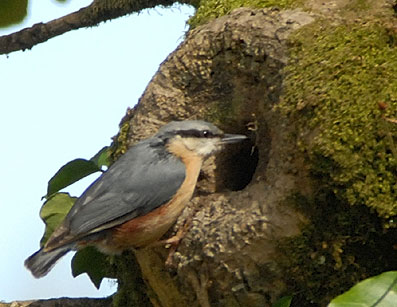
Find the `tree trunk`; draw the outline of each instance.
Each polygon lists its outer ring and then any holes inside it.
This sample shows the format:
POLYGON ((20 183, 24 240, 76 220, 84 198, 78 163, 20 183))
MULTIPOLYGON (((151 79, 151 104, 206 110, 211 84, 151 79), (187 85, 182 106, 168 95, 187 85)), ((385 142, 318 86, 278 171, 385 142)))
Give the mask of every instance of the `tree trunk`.
POLYGON ((251 141, 233 146, 205 163, 194 198, 168 234, 170 237, 185 226, 188 231, 170 258, 172 264, 164 265, 171 250, 163 247, 141 249, 127 253, 113 262, 114 273, 119 281, 119 289, 113 300, 113 306, 270 306, 283 295, 293 295, 293 306, 324 306, 334 297, 366 277, 397 268, 396 236, 397 196, 397 153, 396 146, 397 124, 397 22, 395 17, 396 3, 390 0, 269 1, 250 4, 257 8, 240 8, 230 11, 237 2, 217 1, 202 1, 191 23, 195 28, 189 31, 185 40, 164 62, 134 109, 129 110, 123 119, 114 154, 116 158, 135 142, 154 133, 159 126, 172 120, 203 119, 212 122, 227 132, 246 134, 251 141), (274 2, 289 5, 291 9, 259 8, 274 2), (302 9, 292 8, 298 2, 302 9), (219 17, 208 22, 212 15, 219 17))
MULTIPOLYGON (((385 226, 394 214, 383 214, 379 208, 371 206, 364 197, 354 207, 345 192, 357 182, 346 182, 345 186, 332 177, 334 169, 342 166, 319 144, 328 142, 324 131, 333 131, 332 126, 323 126, 315 111, 327 91, 341 91, 341 106, 347 106, 355 99, 339 88, 330 89, 328 82, 316 83, 315 76, 305 71, 296 73, 294 69, 316 54, 316 65, 329 61, 327 51, 348 44, 350 31, 365 29, 371 38, 376 27, 389 33, 389 48, 395 48, 396 36, 391 3, 382 1, 362 7, 343 1, 307 1, 305 5, 311 12, 295 9, 257 9, 241 8, 189 31, 185 40, 163 63, 135 108, 129 111, 122 123, 123 133, 119 137, 121 152, 136 141, 154 133, 159 126, 171 120, 200 118, 213 122, 227 132, 247 134, 251 141, 231 148, 205 164, 194 198, 169 235, 173 234, 192 216, 188 231, 172 257, 172 266, 164 266, 169 251, 164 248, 136 250, 135 256, 147 288, 148 296, 153 306, 270 306, 282 295, 293 294, 295 306, 323 305, 361 279, 396 266, 395 254, 390 239, 395 232, 393 227, 386 232, 385 226), (346 29, 346 37, 338 38, 334 47, 325 48, 324 54, 318 53, 321 34, 329 30, 331 39, 340 28, 346 29), (312 92, 297 88, 303 84, 316 85, 312 92)), ((133 286, 122 283, 123 302, 132 302, 133 286)), ((388 155, 394 145, 395 125, 389 128, 388 155)), ((396 116, 396 100, 394 95, 388 102, 390 106, 387 116, 396 116)), ((391 191, 388 212, 394 212, 395 191, 391 191)), ((332 74, 340 68, 334 64, 329 83, 336 78, 332 74)), ((397 70, 397 61, 394 56, 390 65, 397 70)), ((388 92, 396 83, 385 82, 388 92)), ((121 283, 127 274, 121 271, 119 277, 121 283)), ((370 105, 380 114, 374 101, 370 105)), ((319 75, 329 73, 325 68, 319 75)), ((395 184, 393 177, 387 184, 395 184)), ((375 122, 383 121, 379 115, 375 122)), ((390 170, 394 164, 385 166, 390 170)), ((347 167, 341 171, 350 172, 347 167)))
POLYGON ((194 198, 177 225, 176 229, 182 225, 187 216, 194 215, 189 229, 173 258, 174 268, 169 272, 164 266, 167 253, 163 248, 138 250, 136 256, 147 284, 155 294, 151 299, 155 306, 181 306, 190 304, 208 306, 213 302, 226 306, 232 306, 238 304, 263 306, 273 301, 286 289, 277 261, 276 243, 279 239, 299 234, 301 225, 305 219, 297 210, 284 203, 285 197, 295 190, 310 192, 310 183, 302 164, 302 160, 289 136, 293 129, 273 108, 279 99, 282 87, 282 71, 287 59, 286 39, 291 32, 315 20, 307 13, 296 10, 255 10, 242 8, 190 32, 184 42, 162 65, 148 87, 136 108, 130 112, 129 133, 131 142, 152 134, 162 123, 177 119, 203 118, 216 123, 228 132, 250 135, 251 142, 230 148, 227 152, 206 163, 194 198))

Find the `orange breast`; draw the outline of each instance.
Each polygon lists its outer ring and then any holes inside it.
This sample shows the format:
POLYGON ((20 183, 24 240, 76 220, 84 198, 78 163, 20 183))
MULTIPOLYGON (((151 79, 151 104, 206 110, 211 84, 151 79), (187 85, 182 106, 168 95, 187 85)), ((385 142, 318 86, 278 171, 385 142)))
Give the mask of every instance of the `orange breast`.
POLYGON ((131 220, 120 225, 114 228, 112 235, 112 246, 122 250, 131 247, 140 247, 145 246, 160 239, 168 230, 173 225, 193 193, 193 191, 184 198, 175 199, 147 214, 131 220))

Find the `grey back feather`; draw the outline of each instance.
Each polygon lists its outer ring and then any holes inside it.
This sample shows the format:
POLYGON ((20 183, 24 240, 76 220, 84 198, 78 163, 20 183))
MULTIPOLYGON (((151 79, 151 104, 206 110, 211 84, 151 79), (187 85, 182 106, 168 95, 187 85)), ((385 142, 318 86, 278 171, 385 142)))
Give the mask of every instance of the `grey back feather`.
POLYGON ((76 202, 67 216, 64 224, 69 230, 68 236, 79 237, 115 226, 131 219, 148 213, 170 200, 177 191, 185 179, 185 166, 180 160, 164 150, 164 141, 155 137, 140 142, 131 148, 88 188, 76 202))

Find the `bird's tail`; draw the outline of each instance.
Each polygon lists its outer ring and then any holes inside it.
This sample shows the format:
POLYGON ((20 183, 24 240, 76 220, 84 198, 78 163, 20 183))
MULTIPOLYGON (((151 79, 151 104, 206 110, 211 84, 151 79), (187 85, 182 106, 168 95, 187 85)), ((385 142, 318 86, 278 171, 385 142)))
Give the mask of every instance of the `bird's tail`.
POLYGON ((46 252, 42 248, 38 251, 25 260, 25 264, 26 268, 30 270, 33 276, 37 278, 40 278, 46 275, 52 268, 59 259, 72 249, 70 246, 63 246, 52 251, 46 252))

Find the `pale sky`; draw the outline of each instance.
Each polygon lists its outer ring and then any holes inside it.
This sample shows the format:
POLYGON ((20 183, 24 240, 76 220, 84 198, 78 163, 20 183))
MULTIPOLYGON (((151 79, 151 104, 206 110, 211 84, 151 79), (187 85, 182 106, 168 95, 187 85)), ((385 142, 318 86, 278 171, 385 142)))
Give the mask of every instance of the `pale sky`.
MULTIPOLYGON (((67 33, 36 46, 30 51, 12 53, 8 57, 0 55, 0 130, 1 142, 0 159, 2 163, 0 178, 1 199, 0 248, 0 301, 24 300, 36 298, 69 297, 100 297, 109 295, 117 289, 113 281, 104 280, 98 292, 86 275, 72 278, 70 266, 71 253, 64 257, 47 276, 36 280, 23 266, 24 259, 39 248, 39 242, 45 227, 39 217, 39 211, 42 204, 41 197, 46 194, 47 182, 62 165, 76 158, 90 158, 102 147, 110 144, 112 138, 118 131, 118 125, 128 106, 132 107, 136 103, 161 62, 172 52, 183 39, 186 21, 194 9, 185 5, 167 9, 157 9, 120 18, 89 29, 83 29, 67 33)), ((89 0, 68 0, 65 5, 52 0, 34 1, 30 0, 29 14, 23 24, 0 30, 0 36, 37 23, 55 19, 89 4, 89 0)), ((65 190, 77 196, 96 178, 92 176, 65 190)))

